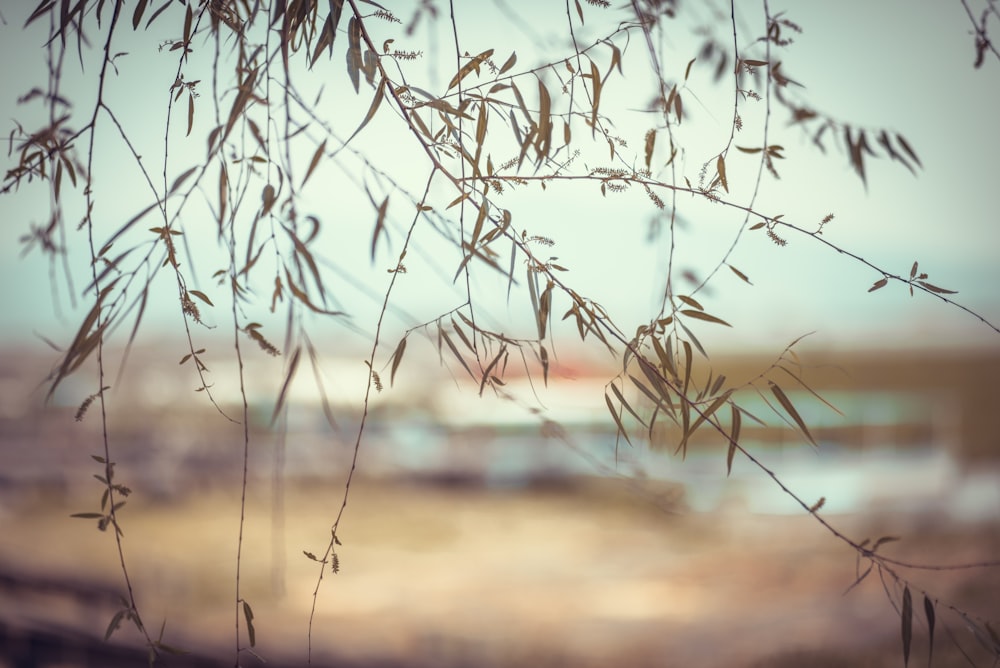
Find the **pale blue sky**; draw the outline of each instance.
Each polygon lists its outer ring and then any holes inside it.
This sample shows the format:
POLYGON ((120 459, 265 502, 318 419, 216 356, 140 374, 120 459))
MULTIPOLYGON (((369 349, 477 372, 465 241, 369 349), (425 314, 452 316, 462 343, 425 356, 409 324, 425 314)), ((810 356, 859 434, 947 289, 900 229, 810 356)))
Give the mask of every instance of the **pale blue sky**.
MULTIPOLYGON (((835 118, 855 124, 899 130, 913 143, 925 166, 916 176, 885 160, 870 160, 867 193, 838 147, 820 157, 805 138, 785 127, 783 110, 773 114, 771 141, 785 145, 786 160, 778 164, 782 181, 766 180, 755 208, 807 227, 833 212, 824 237, 892 272, 905 274, 915 259, 937 285, 960 291, 954 298, 997 324, 1000 320, 996 159, 1000 146, 995 110, 1000 106, 1000 64, 990 61, 980 70, 972 69, 973 42, 964 12, 957 4, 892 2, 792 3, 789 16, 805 29, 792 47, 775 55, 789 75, 807 84, 802 98, 835 118)), ((801 334, 815 330, 812 345, 893 347, 918 343, 997 346, 1000 336, 963 312, 920 293, 912 300, 900 284, 868 295, 866 290, 880 276, 806 237, 788 235, 788 247, 777 248, 760 232, 748 233, 730 260, 753 280, 753 287, 722 275, 699 297, 708 310, 732 322, 734 331, 707 325, 697 329, 699 336, 722 347, 779 349, 801 334)), ((514 227, 555 239, 551 253, 570 269, 567 282, 604 305, 627 331, 652 317, 659 302, 665 240, 653 245, 644 242, 651 205, 641 190, 601 198, 593 184, 560 184, 543 193, 536 186, 509 193, 498 201, 514 213, 514 227)), ((64 281, 57 277, 63 321, 53 308, 48 267, 36 252, 21 260, 18 239, 31 224, 44 224, 45 191, 32 184, 13 196, 0 197, 0 312, 4 312, 2 335, 9 342, 33 340, 33 330, 66 344, 84 310, 69 313, 64 281)), ((344 267, 376 294, 383 290, 411 210, 396 194, 391 197, 389 250, 384 250, 369 269, 368 248, 374 215, 365 197, 334 167, 318 170, 312 181, 344 185, 344 189, 313 189, 306 199, 328 226, 322 244, 347 258, 344 267)), ((112 81, 108 99, 123 118, 156 179, 162 167, 162 113, 175 59, 156 50, 157 40, 148 36, 122 45, 121 79, 112 81)), ((448 285, 458 260, 425 228, 420 228, 394 302, 422 322, 462 302, 460 293, 448 285), (424 263, 419 252, 444 260, 424 263)), ((682 172, 694 182, 701 164, 726 141, 731 92, 711 83, 711 68, 695 66, 685 104, 692 114, 682 172)), ((565 21, 563 3, 553 3, 549 19, 533 21, 530 36, 479 6, 475 14, 458 2, 464 49, 474 53, 495 46, 499 63, 516 48, 520 64, 531 65, 530 40, 559 32, 565 21)), ((678 266, 703 274, 716 265, 742 219, 717 206, 681 202, 690 224, 678 235, 678 266)), ((5 71, 0 111, 6 137, 12 116, 31 128, 40 122, 12 103, 32 86, 45 84, 42 63, 16 52, 37 41, 40 33, 20 34, 24 10, 6 10, 0 49, 5 61, 22 63, 5 71)), ((121 145, 109 142, 98 149, 98 212, 108 233, 145 205, 149 190, 114 166, 129 158, 121 145)), ((393 156, 398 136, 387 104, 356 145, 376 152, 413 193, 419 193, 427 170, 418 153, 393 156)), ((478 270, 473 279, 492 299, 493 326, 521 335, 529 334, 527 297, 518 295, 508 310, 501 297, 505 287, 486 270, 478 270)), ((342 53, 336 53, 322 112, 335 103, 351 105, 335 128, 346 136, 368 106, 370 90, 357 97, 343 88, 342 53)), ((374 330, 374 304, 342 279, 331 278, 360 331, 374 330)), ((170 276, 160 276, 164 311, 151 310, 146 334, 181 330, 170 276)), ((625 101, 632 86, 645 82, 639 44, 631 44, 623 79, 611 79, 604 94, 625 101)), ((735 199, 744 203, 757 167, 751 158, 730 153, 728 172, 735 199)), ((188 167, 183 158, 203 152, 204 127, 197 124, 189 142, 172 143, 171 178, 188 167)), ((633 113, 617 129, 639 153, 649 118, 633 113)), ((70 231, 77 292, 86 282, 85 236, 70 231)), ((225 262, 201 241, 200 289, 215 289, 208 276, 225 262)), ((676 54, 676 75, 694 54, 688 35, 666 46, 676 54)), ((751 146, 760 133, 748 106, 747 126, 735 143, 751 146)), ((88 107, 72 91, 82 80, 65 81, 80 125, 88 107)), ((442 89, 455 67, 444 63, 430 80, 442 89)), ((71 227, 83 215, 78 205, 66 213, 71 227)), ((597 29, 596 11, 588 8, 588 28, 597 29)), ((105 138, 112 133, 106 120, 99 130, 105 138)), ((199 121, 208 117, 207 103, 199 108, 199 121)), ((568 307, 556 300, 557 318, 568 307)), ((311 152, 304 150, 299 178, 311 152)))

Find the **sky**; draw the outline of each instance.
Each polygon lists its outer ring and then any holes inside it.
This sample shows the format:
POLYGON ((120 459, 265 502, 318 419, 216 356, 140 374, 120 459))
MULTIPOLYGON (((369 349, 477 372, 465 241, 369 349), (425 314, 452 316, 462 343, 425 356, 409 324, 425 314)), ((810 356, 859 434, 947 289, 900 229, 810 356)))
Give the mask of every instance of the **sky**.
MULTIPOLYGON (((953 298, 995 324, 1000 323, 995 163, 1000 143, 995 111, 1000 103, 1000 64, 989 60, 977 71, 968 19, 958 5, 928 2, 917 13, 908 2, 770 3, 772 14, 782 11, 804 29, 791 46, 775 54, 787 75, 806 84, 794 94, 839 121, 902 132, 924 163, 916 175, 887 160, 869 160, 867 187, 858 179, 842 149, 830 142, 824 156, 775 109, 769 137, 785 146, 779 181, 765 178, 754 208, 810 228, 832 212, 822 238, 892 273, 907 274, 914 260, 936 285, 959 291, 953 298)), ((720 275, 697 297, 708 311, 732 323, 732 329, 709 324, 694 329, 703 342, 727 350, 778 350, 805 333, 817 348, 997 346, 1000 336, 971 315, 922 293, 911 298, 901 283, 867 293, 880 274, 808 236, 786 234, 788 246, 778 247, 759 231, 746 232, 728 261, 750 278, 750 286, 731 275, 720 275)), ((562 183, 510 189, 497 201, 514 213, 514 228, 553 239, 551 252, 576 290, 602 304, 629 333, 655 315, 662 294, 668 239, 647 239, 653 207, 640 189, 602 197, 594 184, 562 183)), ((314 328, 360 343, 374 331, 378 307, 410 220, 411 204, 391 193, 387 232, 374 261, 368 259, 375 211, 363 192, 366 185, 383 197, 377 177, 350 175, 353 157, 346 152, 319 166, 303 199, 325 224, 319 244, 339 264, 330 281, 352 318, 348 329, 314 328)), ((0 198, 0 313, 0 336, 9 343, 68 342, 89 305, 80 297, 88 272, 86 235, 72 229, 83 214, 78 203, 67 207, 76 309, 71 308, 61 267, 52 268, 36 251, 22 257, 21 235, 47 220, 47 194, 35 183, 0 198)), ((172 33, 158 35, 127 36, 114 50, 127 51, 106 93, 156 182, 162 179, 163 113, 176 59, 157 45, 172 33)), ((493 6, 456 4, 463 50, 474 54, 493 47, 499 64, 513 51, 525 67, 539 60, 538 46, 566 55, 564 3, 532 3, 530 23, 516 0, 493 6)), ((392 296, 395 335, 462 303, 462 285, 451 283, 458 258, 427 225, 417 227, 406 268, 392 296)), ((712 65, 695 63, 684 96, 687 115, 678 132, 688 150, 677 161, 682 174, 695 183, 701 164, 715 155, 728 135, 733 90, 712 82, 712 65)), ((42 52, 26 57, 42 41, 39 30, 21 31, 28 8, 4 10, 0 53, 17 68, 5 68, 0 110, 6 136, 15 118, 29 128, 40 125, 39 106, 16 105, 16 98, 46 81, 42 52)), ((149 203, 148 187, 129 167, 131 157, 105 120, 95 165, 99 228, 107 234, 149 203)), ((676 267, 702 277, 719 264, 744 219, 717 205, 681 201, 684 222, 677 235, 676 267)), ((351 146, 369 152, 411 192, 419 193, 428 170, 419 154, 405 153, 397 119, 385 107, 351 146)), ((607 80, 604 105, 621 105, 618 130, 641 159, 641 140, 652 121, 632 103, 647 80, 640 43, 629 44, 622 75, 607 80)), ((506 281, 478 268, 471 282, 485 297, 477 316, 497 331, 531 336, 530 305, 523 291, 506 300, 506 281)), ((316 111, 328 112, 340 137, 347 136, 365 114, 372 90, 355 95, 344 81, 342 51, 316 67, 325 89, 316 111)), ((161 273, 143 332, 151 338, 182 330, 170 276, 161 273)), ((201 156, 211 113, 202 97, 190 140, 177 131, 171 141, 170 180, 201 156)), ((454 70, 448 23, 441 22, 438 39, 424 44, 428 86, 442 91, 454 70)), ((211 242, 193 237, 199 222, 186 218, 197 268, 189 286, 219 296, 210 274, 226 262, 211 242)), ((71 60, 63 90, 76 104, 74 121, 81 123, 92 101, 93 61, 82 72, 71 60)), ((754 159, 732 151, 727 161, 733 200, 746 204, 757 171, 754 159)), ((697 50, 690 34, 679 30, 665 39, 666 67, 678 77, 697 50)), ((740 106, 747 123, 736 145, 759 144, 762 107, 740 106)), ((587 25, 578 27, 577 40, 584 45, 614 24, 586 5, 587 25)), ((318 140, 297 144, 299 179, 318 140)), ((408 49, 400 27, 379 24, 379 33, 408 49)), ((206 309, 206 320, 226 327, 228 311, 206 309)), ((246 319, 279 324, 262 309, 246 319)), ((752 11, 741 17, 741 30, 759 21, 752 11)), ((611 49, 597 49, 597 59, 605 70, 611 49)), ((600 165, 596 147, 579 159, 600 165)), ((435 207, 441 212, 450 197, 442 189, 435 207)), ((16 164, 16 151, 6 158, 5 171, 16 164)), ((556 333, 574 335, 575 327, 568 324, 556 333)), ((569 304, 556 302, 557 319, 569 304)), ((184 124, 182 105, 174 128, 184 124)))

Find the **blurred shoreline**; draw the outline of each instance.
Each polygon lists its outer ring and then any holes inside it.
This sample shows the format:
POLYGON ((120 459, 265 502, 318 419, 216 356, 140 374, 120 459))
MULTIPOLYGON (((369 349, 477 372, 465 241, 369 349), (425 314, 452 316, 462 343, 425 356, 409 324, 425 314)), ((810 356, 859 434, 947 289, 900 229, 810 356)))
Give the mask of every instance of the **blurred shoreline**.
MULTIPOLYGON (((546 405, 540 414, 510 400, 483 396, 418 365, 401 368, 394 386, 375 394, 339 550, 342 567, 320 598, 317 665, 384 667, 539 665, 673 665, 703 666, 898 665, 899 620, 876 579, 842 596, 855 577, 855 555, 788 500, 764 474, 740 461, 725 475, 725 447, 709 438, 694 439, 685 461, 671 452, 618 443, 602 394, 614 371, 563 357, 545 388, 512 375, 507 386, 546 405)), ((856 540, 899 534, 891 553, 911 562, 944 563, 988 561, 1000 553, 1000 413, 991 390, 1000 370, 1000 353, 829 354, 810 351, 799 356, 807 384, 844 412, 843 418, 803 392, 791 394, 821 444, 815 451, 788 431, 747 432, 748 446, 809 504, 826 498, 821 514, 856 540)), ((162 359, 161 351, 134 351, 129 372, 110 395, 109 428, 116 480, 134 490, 122 512, 126 553, 149 627, 168 619, 166 642, 196 651, 186 659, 167 657, 166 666, 231 666, 234 564, 243 459, 242 425, 227 421, 193 386, 191 370, 162 359)), ((135 665, 137 636, 126 628, 103 644, 107 623, 120 605, 121 577, 111 535, 70 513, 97 511, 103 486, 92 477, 103 473, 100 406, 74 419, 95 380, 83 374, 69 378, 46 406, 41 382, 52 358, 6 351, 0 357, 0 511, 6 529, 0 541, 0 657, 33 642, 69 665, 86 665, 79 656, 99 656, 97 666, 135 665)), ((249 377, 274 381, 252 396, 244 591, 258 618, 258 651, 274 665, 299 665, 318 566, 302 553, 322 554, 353 454, 364 368, 359 360, 331 360, 326 372, 335 426, 328 425, 306 370, 296 380, 287 413, 271 424, 282 361, 255 357, 247 365, 249 377)), ((949 604, 996 622, 1000 568, 939 572, 919 582, 949 604)), ((762 372, 774 357, 713 358, 713 368, 737 384, 762 372)), ((237 415, 224 384, 225 365, 210 362, 221 410, 237 415)), ((960 653, 939 637, 934 665, 959 665, 960 653)))

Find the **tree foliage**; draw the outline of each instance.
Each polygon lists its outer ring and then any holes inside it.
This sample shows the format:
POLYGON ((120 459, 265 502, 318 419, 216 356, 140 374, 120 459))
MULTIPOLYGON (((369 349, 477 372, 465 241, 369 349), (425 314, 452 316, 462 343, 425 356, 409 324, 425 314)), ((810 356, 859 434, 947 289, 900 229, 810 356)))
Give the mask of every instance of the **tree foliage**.
MULTIPOLYGON (((10 198, 47 198, 48 222, 23 235, 25 249, 50 255, 75 299, 70 248, 87 247, 84 316, 49 377, 49 395, 85 364, 97 364, 100 385, 81 405, 78 419, 96 402, 105 417, 106 345, 141 341, 148 312, 170 305, 186 343, 176 358, 224 418, 242 423, 245 452, 250 446, 247 379, 240 368, 241 414, 229 415, 213 393, 212 360, 249 355, 246 345, 285 361, 271 420, 283 414, 302 362, 320 364, 313 329, 363 335, 369 344, 363 413, 340 505, 324 553, 305 555, 318 563, 315 601, 326 569, 339 570, 339 531, 365 430, 370 395, 394 384, 412 355, 435 353, 478 393, 506 394, 507 368, 528 367, 536 382, 547 383, 558 330, 616 355, 622 371, 606 384, 605 403, 622 440, 658 438, 683 458, 696 432, 711 431, 727 447, 727 465, 745 456, 859 556, 858 582, 876 571, 901 615, 904 658, 909 657, 914 591, 902 571, 915 567, 877 552, 890 537, 860 542, 841 533, 820 514, 822 502, 798 498, 741 443, 741 424, 776 419, 816 444, 788 389, 805 389, 791 345, 755 380, 737 386, 712 368, 702 332, 730 326, 707 297, 711 285, 726 290, 752 282, 734 261, 735 248, 761 236, 782 247, 794 236, 848 256, 872 272, 871 292, 896 283, 961 309, 948 290, 914 264, 899 274, 831 242, 824 232, 834 214, 798 221, 757 205, 763 189, 777 189, 790 153, 783 142, 802 137, 848 166, 867 187, 873 161, 887 161, 917 175, 923 166, 915 146, 897 129, 847 122, 813 106, 783 54, 803 32, 794 15, 772 12, 766 0, 746 10, 732 4, 704 11, 670 0, 633 0, 619 7, 600 0, 576 0, 536 10, 559 28, 557 45, 539 38, 518 51, 494 34, 473 33, 475 3, 283 0, 267 3, 244 0, 43 0, 19 22, 47 69, 45 81, 19 96, 24 115, 8 133, 10 162, 0 192, 10 198), (614 304, 601 303, 578 286, 546 224, 565 197, 646 198, 650 241, 669 249, 657 305, 642 322, 620 322, 614 304), (725 220, 726 248, 706 275, 692 275, 679 265, 685 227, 708 215, 725 220), (526 318, 504 323, 492 311, 504 301, 527 309, 526 318), (774 413, 757 416, 739 399, 752 392, 774 413), (680 58, 666 46, 683 36, 691 51, 680 58), (696 122, 707 115, 724 120, 708 133, 696 122), (229 331, 233 344, 221 350, 214 332, 229 331)), ((113 528, 124 565, 119 512, 130 490, 114 479, 114 434, 104 430, 101 512, 80 514, 113 528)), ((995 2, 978 11, 962 1, 973 27, 976 69, 997 52, 988 35, 998 19, 995 2)), ((237 654, 256 643, 253 610, 240 592, 237 575, 237 654)), ((526 10, 497 1, 491 9, 532 37, 536 21, 526 10)), ((124 618, 143 630, 154 654, 166 647, 148 633, 130 596, 109 627, 109 635, 124 618)), ((953 609, 998 657, 1000 642, 989 624, 953 609)), ((921 607, 933 632, 936 604, 926 593, 921 607)))

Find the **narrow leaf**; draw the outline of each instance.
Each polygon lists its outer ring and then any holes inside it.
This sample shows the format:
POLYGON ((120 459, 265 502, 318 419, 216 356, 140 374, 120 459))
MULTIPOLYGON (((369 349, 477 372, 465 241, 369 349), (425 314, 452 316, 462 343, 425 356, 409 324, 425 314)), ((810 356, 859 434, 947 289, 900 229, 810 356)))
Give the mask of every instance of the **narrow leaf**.
POLYGON ((393 385, 395 376, 405 350, 407 341, 407 337, 404 336, 400 341, 396 349, 393 354, 390 375, 390 386, 393 385))
POLYGON ((365 117, 358 127, 344 143, 344 145, 348 144, 372 119, 377 111, 384 97, 384 93, 386 84, 386 81, 383 77, 380 81, 368 111, 365 117))
POLYGON ((874 283, 868 290, 869 293, 877 290, 882 288, 886 286, 888 282, 888 278, 882 278, 874 283))
POLYGON ((785 410, 793 419, 801 431, 815 447, 816 443, 805 423, 784 392, 775 382, 769 381, 770 388, 774 396, 785 410))
POLYGON ((624 396, 614 383, 610 383, 610 387, 616 398, 620 403, 638 422, 644 426, 646 426, 645 422, 629 404, 625 399, 624 396))
POLYGON ((383 230, 387 211, 388 195, 379 206, 378 205, 376 223, 373 231, 370 254, 372 263, 374 263, 377 243, 380 236, 383 230))
POLYGON ((540 161, 548 156, 551 143, 552 126, 551 115, 551 99, 548 91, 540 79, 538 80, 539 90, 539 110, 538 127, 534 144, 540 161))
POLYGON ((896 137, 898 143, 907 154, 917 165, 922 167, 922 164, 918 157, 908 142, 901 134, 897 134, 896 137))
POLYGON ((731 405, 731 426, 730 441, 727 456, 727 476, 731 475, 732 464, 738 445, 741 426, 741 413, 735 403, 731 405))
POLYGON ((901 629, 903 648, 904 666, 908 665, 912 635, 912 603, 911 594, 908 586, 905 586, 903 594, 901 616, 901 629))
POLYGON ((655 130, 650 130, 646 135, 645 139, 644 156, 645 165, 647 169, 651 169, 651 162, 653 155, 655 144, 656 134, 655 130))
POLYGON ((727 193, 729 192, 724 158, 720 155, 717 161, 717 170, 720 182, 724 189, 727 193))
POLYGON ((243 606, 244 615, 246 622, 249 641, 251 647, 255 646, 255 630, 253 624, 253 614, 250 606, 244 599, 243 606))
POLYGON ((685 309, 681 311, 681 313, 690 317, 708 322, 719 324, 729 327, 731 327, 731 325, 725 321, 702 311, 691 309, 685 309))
POLYGON ((939 287, 922 280, 919 280, 915 282, 921 286, 930 291, 939 294, 956 294, 957 291, 950 290, 939 287))
POLYGON ((198 170, 198 167, 192 167, 187 170, 180 175, 175 179, 168 192, 170 194, 174 193, 183 183, 191 174, 198 170))
POLYGON ((210 299, 202 292, 198 290, 189 290, 188 293, 197 297, 204 302, 210 306, 214 306, 210 299))
POLYGON ((751 281, 748 278, 743 272, 731 265, 727 265, 731 271, 742 280, 748 284, 752 285, 751 281))
POLYGON ((927 620, 929 640, 929 647, 928 666, 932 662, 934 642, 935 620, 936 618, 934 604, 925 593, 923 600, 925 615, 927 620))
MULTIPOLYGON (((306 173, 303 179, 301 186, 304 187, 309 178, 317 166, 325 151, 326 143, 325 139, 317 148, 313 155, 306 173)), ((367 121, 367 120, 362 123, 362 127, 367 121)))
POLYGON ((456 86, 469 74, 474 71, 478 72, 481 64, 493 55, 494 49, 489 49, 474 57, 461 67, 449 83, 448 90, 456 86))
POLYGON ((631 442, 626 429, 622 422, 618 412, 615 408, 609 395, 605 393, 606 404, 617 426, 618 432, 624 436, 627 442, 631 445, 631 442))
MULTIPOLYGON (((148 0, 140 0, 136 5, 133 15, 132 21, 134 30, 138 30, 138 26, 141 22, 142 16, 148 3, 148 0)), ((62 28, 65 29, 65 24, 62 28)))
POLYGON ((692 297, 682 295, 678 295, 678 299, 688 305, 700 311, 705 311, 702 305, 692 297))
POLYGON ((511 56, 507 59, 500 69, 498 74, 501 75, 510 70, 515 64, 517 59, 516 52, 512 52, 511 56))
POLYGON ((271 419, 271 424, 274 424, 287 398, 287 394, 297 369, 300 357, 301 347, 297 347, 290 361, 288 370, 278 397, 271 419))

